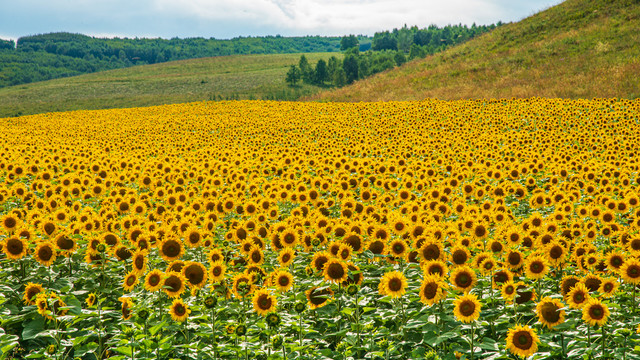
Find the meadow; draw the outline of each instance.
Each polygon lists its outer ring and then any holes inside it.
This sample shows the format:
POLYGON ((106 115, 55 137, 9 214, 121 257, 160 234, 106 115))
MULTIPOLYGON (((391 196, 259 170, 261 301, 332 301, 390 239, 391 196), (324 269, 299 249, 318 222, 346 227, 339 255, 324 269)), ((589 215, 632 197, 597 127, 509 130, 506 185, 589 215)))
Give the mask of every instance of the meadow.
MULTIPOLYGON (((301 96, 308 96, 322 90, 322 87, 305 84, 294 87, 287 86, 285 76, 291 65, 298 63, 300 54, 242 55, 223 56, 176 61, 131 67, 26 84, 0 88, 0 117, 4 117, 61 111, 103 109, 160 105, 199 101, 252 99, 267 100, 294 100, 301 96)), ((319 59, 327 59, 332 55, 341 58, 340 53, 305 53, 311 64, 315 64, 319 59)))
POLYGON ((306 103, 259 101, 211 101, 141 108, 52 113, 1 119, 0 128, 0 358, 8 359, 451 359, 640 358, 638 287, 640 283, 639 100, 611 99, 574 100, 531 98, 524 99, 353 103, 306 103))

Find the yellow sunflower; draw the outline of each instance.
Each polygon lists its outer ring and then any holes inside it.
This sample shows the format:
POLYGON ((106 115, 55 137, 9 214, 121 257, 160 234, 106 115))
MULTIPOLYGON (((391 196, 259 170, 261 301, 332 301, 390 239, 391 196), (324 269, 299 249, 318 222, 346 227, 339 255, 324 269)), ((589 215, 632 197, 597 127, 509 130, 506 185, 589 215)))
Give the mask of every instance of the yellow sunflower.
POLYGON ((124 290, 128 292, 133 290, 135 286, 139 283, 138 275, 134 272, 129 272, 124 278, 123 282, 123 286, 124 290))
POLYGON ((175 321, 184 322, 188 317, 191 312, 188 306, 184 303, 182 299, 178 298, 173 300, 172 304, 169 311, 171 318, 175 321))
POLYGON ((634 258, 631 258, 626 260, 620 269, 620 274, 625 281, 626 282, 631 284, 636 285, 640 284, 640 261, 634 258))
POLYGON ((464 292, 469 292, 473 288, 476 283, 477 279, 475 272, 468 266, 464 265, 456 268, 451 272, 450 279, 450 283, 458 289, 464 292))
POLYGON ((166 276, 163 283, 163 289, 169 297, 176 298, 180 296, 184 292, 185 288, 186 279, 182 273, 174 272, 169 272, 166 276))
POLYGON ((35 305, 36 296, 39 294, 44 292, 44 289, 42 285, 37 283, 33 283, 29 282, 25 288, 23 296, 23 300, 26 305, 35 305))
POLYGON ((406 292, 407 284, 406 276, 402 273, 397 271, 392 271, 384 274, 379 284, 379 293, 384 296, 389 296, 393 298, 399 298, 406 292))
POLYGON ((588 288, 582 283, 577 283, 570 291, 567 296, 567 301, 570 307, 576 309, 584 308, 583 307, 591 297, 588 288))
POLYGON ((537 352, 537 345, 539 341, 538 337, 534 329, 526 325, 525 326, 517 325, 513 328, 509 329, 506 342, 507 342, 506 347, 510 350, 512 354, 525 358, 537 352))
POLYGON ((14 236, 6 239, 2 248, 8 259, 19 260, 27 254, 28 246, 28 242, 21 238, 14 236))
POLYGON ((164 273, 158 269, 154 269, 147 274, 145 278, 144 287, 147 291, 154 292, 159 290, 162 288, 164 281, 163 282, 164 273))
POLYGON ((336 258, 333 258, 328 260, 324 267, 323 275, 326 281, 331 282, 338 284, 344 281, 348 278, 348 269, 346 263, 336 258))
POLYGON ((260 289, 255 292, 253 298, 253 302, 254 310, 260 315, 265 316, 275 310, 277 303, 277 299, 271 293, 268 289, 260 289))
POLYGON ((224 280, 225 275, 227 267, 226 266, 223 262, 219 260, 220 261, 212 262, 209 271, 210 280, 212 283, 216 283, 221 281, 224 280))
POLYGON ((38 244, 33 254, 37 261, 44 266, 48 266, 52 265, 56 258, 56 253, 55 248, 53 244, 47 241, 38 244))
POLYGON ((293 285, 293 276, 287 271, 282 269, 275 272, 273 276, 274 282, 277 290, 281 292, 285 292, 289 290, 293 285))
POLYGON ((565 319, 565 314, 564 305, 561 301, 549 297, 545 297, 537 304, 536 311, 539 321, 548 328, 551 329, 555 326, 563 323, 565 319))
POLYGON ((187 279, 189 286, 196 289, 200 289, 206 285, 207 281, 208 273, 205 266, 198 262, 188 261, 182 269, 182 275, 187 279))
POLYGON ((420 299, 426 306, 430 306, 436 303, 445 298, 446 294, 444 290, 445 285, 442 280, 442 278, 436 275, 426 275, 423 280, 420 289, 420 299))
POLYGON ((610 312, 607 305, 603 303, 598 299, 594 298, 590 298, 582 308, 582 319, 591 326, 602 326, 606 323, 609 316, 610 312))
POLYGON ((471 323, 479 318, 481 308, 481 304, 477 298, 474 294, 468 293, 459 297, 454 300, 454 314, 457 320, 466 323, 471 323))
POLYGON ((327 305, 332 298, 335 293, 328 287, 321 288, 313 287, 305 292, 308 301, 308 305, 311 310, 317 309, 327 305))

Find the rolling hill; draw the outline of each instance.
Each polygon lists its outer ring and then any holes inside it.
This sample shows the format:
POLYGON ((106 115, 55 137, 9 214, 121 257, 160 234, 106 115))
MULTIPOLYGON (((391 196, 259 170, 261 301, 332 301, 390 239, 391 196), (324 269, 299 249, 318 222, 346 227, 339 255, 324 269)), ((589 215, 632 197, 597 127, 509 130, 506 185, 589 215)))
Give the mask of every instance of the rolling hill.
MULTIPOLYGON (((285 84, 285 75, 291 65, 298 63, 301 54, 271 54, 269 55, 239 55, 194 59, 131 67, 9 87, 0 88, 0 117, 6 117, 57 111, 134 107, 211 100, 234 99, 274 99, 289 100, 320 91, 320 87, 308 85, 292 88, 285 84)), ((326 59, 333 55, 340 57, 341 53, 306 53, 306 57, 312 65, 320 59, 326 59)))
POLYGON ((441 99, 535 97, 586 98, 603 97, 640 98, 640 30, 640 0, 568 0, 515 23, 508 24, 461 45, 423 59, 419 59, 340 89, 320 93, 308 99, 326 101, 370 101, 415 100, 430 98, 441 99))

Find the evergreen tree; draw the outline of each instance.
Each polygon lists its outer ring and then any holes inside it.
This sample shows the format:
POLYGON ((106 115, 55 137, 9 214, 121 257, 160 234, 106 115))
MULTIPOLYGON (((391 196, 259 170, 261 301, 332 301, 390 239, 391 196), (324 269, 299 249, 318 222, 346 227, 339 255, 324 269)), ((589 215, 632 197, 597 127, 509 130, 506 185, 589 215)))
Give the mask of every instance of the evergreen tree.
POLYGON ((301 78, 301 72, 299 68, 295 65, 291 65, 290 69, 289 70, 286 75, 286 82, 291 86, 295 86, 297 83, 301 78))

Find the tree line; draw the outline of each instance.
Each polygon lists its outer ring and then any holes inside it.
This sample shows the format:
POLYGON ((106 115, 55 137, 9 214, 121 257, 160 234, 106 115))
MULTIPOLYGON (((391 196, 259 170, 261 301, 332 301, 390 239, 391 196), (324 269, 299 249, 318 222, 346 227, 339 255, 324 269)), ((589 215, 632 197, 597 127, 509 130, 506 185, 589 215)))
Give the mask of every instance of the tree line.
POLYGON ((216 56, 243 54, 262 54, 316 52, 339 52, 341 38, 316 36, 294 37, 271 36, 261 37, 242 37, 226 40, 211 38, 160 39, 134 38, 97 38, 80 34, 62 32, 21 37, 16 41, 0 39, 0 87, 15 85, 92 72, 126 67, 136 65, 151 64, 177 60, 216 56))
POLYGON ((345 54, 341 60, 332 55, 327 61, 321 59, 313 67, 303 54, 300 59, 298 64, 291 65, 285 79, 289 85, 296 86, 301 82, 321 86, 331 86, 340 87, 388 69, 401 65, 410 60, 417 58, 422 58, 463 42, 494 29, 503 24, 499 22, 491 25, 449 25, 442 27, 434 25, 421 29, 416 26, 397 28, 392 31, 377 32, 369 43, 362 44, 359 38, 354 35, 345 36, 340 39, 340 49, 345 54))

